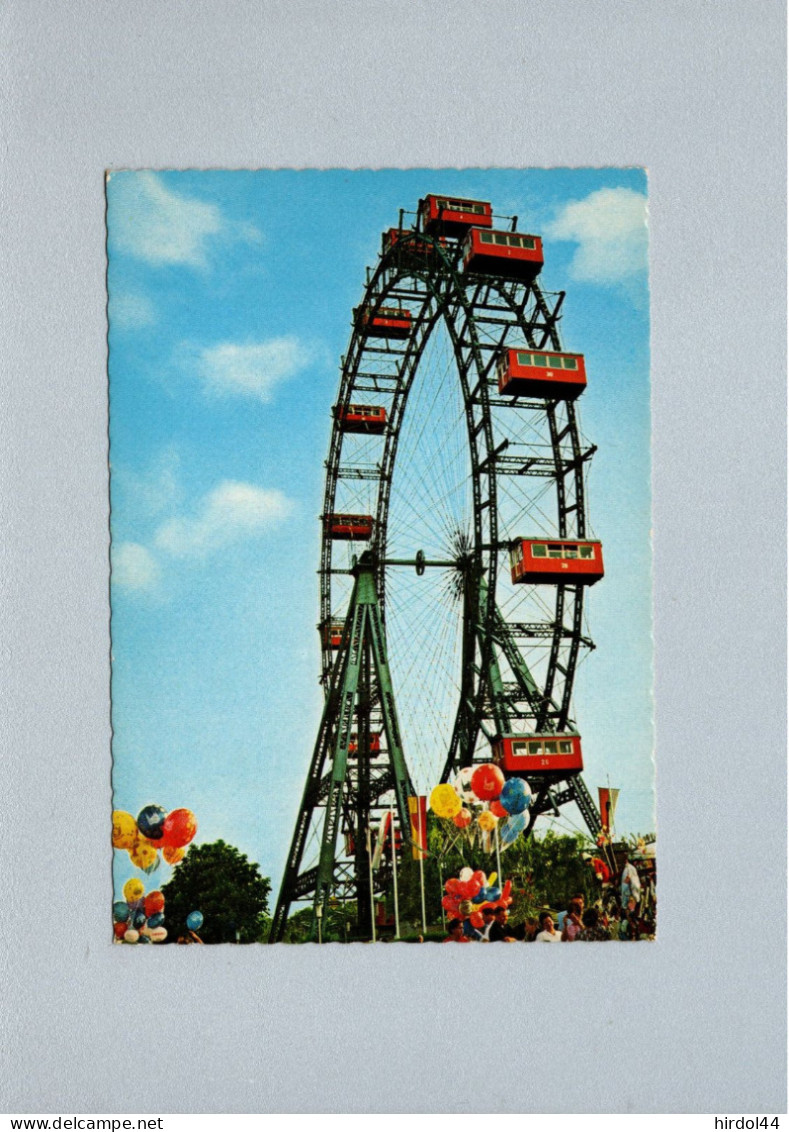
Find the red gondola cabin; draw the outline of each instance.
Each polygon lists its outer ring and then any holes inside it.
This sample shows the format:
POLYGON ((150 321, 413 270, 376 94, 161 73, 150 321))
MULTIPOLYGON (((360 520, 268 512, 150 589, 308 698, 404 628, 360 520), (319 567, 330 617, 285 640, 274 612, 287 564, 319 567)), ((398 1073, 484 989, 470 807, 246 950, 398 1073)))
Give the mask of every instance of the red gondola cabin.
MULTIPOLYGON (((382 249, 384 253, 393 247, 402 244, 402 250, 412 253, 416 256, 431 255, 435 249, 435 244, 413 231, 408 229, 391 228, 382 234, 382 249)), ((446 240, 442 237, 437 240, 438 245, 446 246, 446 240)))
POLYGON ((374 523, 373 517, 369 515, 361 515, 339 514, 324 515, 324 526, 333 539, 346 540, 366 540, 371 537, 374 523))
POLYGON ((329 623, 323 623, 319 627, 324 646, 332 649, 336 649, 340 648, 344 627, 344 621, 332 621, 329 623))
MULTIPOLYGON (((371 733, 370 738, 370 753, 371 757, 375 757, 380 754, 381 746, 381 737, 380 733, 371 733)), ((348 749, 349 755, 353 756, 357 754, 357 733, 351 733, 348 749)))
POLYGON ((463 246, 463 267, 465 272, 487 273, 531 283, 539 274, 544 263, 541 237, 510 232, 488 231, 474 226, 468 233, 463 246))
POLYGON ((430 235, 444 235, 458 238, 463 236, 472 225, 482 228, 490 228, 492 224, 492 208, 490 203, 459 198, 453 198, 430 194, 419 203, 419 210, 423 230, 430 235))
POLYGON ((583 765, 580 735, 573 733, 550 733, 538 735, 501 735, 495 738, 492 744, 492 759, 504 772, 516 774, 546 774, 559 773, 563 775, 569 772, 582 771, 583 765))
POLYGON ((552 540, 542 538, 519 540, 511 545, 510 553, 512 583, 592 585, 604 576, 602 544, 595 540, 552 540))
POLYGON ((380 307, 374 314, 365 307, 359 307, 354 313, 355 328, 369 337, 381 337, 397 339, 406 339, 410 336, 412 328, 412 316, 409 310, 397 307, 380 307))
POLYGON ((556 353, 547 353, 526 348, 508 348, 500 357, 497 366, 498 391, 503 396, 518 395, 536 398, 559 398, 574 401, 586 388, 586 376, 584 356, 580 354, 556 353))
POLYGON ((342 432, 351 433, 380 434, 385 431, 387 419, 385 407, 351 404, 346 407, 339 406, 335 407, 335 416, 338 421, 342 432))

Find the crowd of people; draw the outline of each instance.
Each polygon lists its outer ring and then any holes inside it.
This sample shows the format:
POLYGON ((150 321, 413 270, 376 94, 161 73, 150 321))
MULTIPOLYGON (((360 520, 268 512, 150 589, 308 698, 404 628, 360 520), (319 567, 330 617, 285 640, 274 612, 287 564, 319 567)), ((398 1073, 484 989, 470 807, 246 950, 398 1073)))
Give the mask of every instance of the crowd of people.
POLYGON ((505 907, 487 907, 482 910, 483 924, 478 928, 468 919, 453 918, 448 924, 446 942, 594 942, 615 940, 632 941, 655 938, 655 891, 651 881, 642 886, 637 870, 626 856, 617 895, 614 886, 605 886, 602 896, 587 908, 584 893, 576 892, 564 909, 557 914, 545 907, 535 920, 528 918, 518 923, 512 923, 505 907))

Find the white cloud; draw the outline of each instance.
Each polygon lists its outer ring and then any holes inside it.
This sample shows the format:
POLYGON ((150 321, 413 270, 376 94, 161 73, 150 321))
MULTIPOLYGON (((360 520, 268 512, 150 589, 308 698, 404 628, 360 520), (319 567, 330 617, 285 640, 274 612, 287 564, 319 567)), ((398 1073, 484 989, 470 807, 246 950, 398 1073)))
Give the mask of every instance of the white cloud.
POLYGON ((174 192, 170 189, 151 171, 140 172, 116 174, 110 191, 109 224, 111 241, 116 247, 152 264, 183 264, 199 267, 206 266, 208 245, 219 235, 248 242, 260 242, 260 232, 250 224, 231 225, 216 204, 174 192))
POLYGON ((136 472, 124 467, 112 468, 113 493, 117 490, 122 493, 127 506, 135 512, 139 511, 151 516, 173 510, 181 494, 179 482, 180 458, 176 448, 172 445, 165 448, 151 465, 141 472, 136 472))
POLYGON ((647 269, 647 200, 645 196, 628 188, 598 189, 583 200, 569 203, 544 230, 547 236, 557 240, 575 241, 578 245, 569 270, 575 279, 589 282, 616 283, 628 281, 647 269))
POLYGON ((157 320, 153 304, 145 295, 128 292, 117 292, 113 290, 110 294, 109 309, 109 316, 111 327, 125 330, 142 328, 154 324, 157 320))
POLYGON ((112 547, 111 561, 112 565, 112 584, 116 586, 137 591, 153 591, 158 584, 160 573, 158 564, 155 558, 147 548, 139 544, 131 542, 124 542, 112 547))
POLYGON ((281 492, 235 481, 224 481, 204 497, 195 517, 177 517, 159 526, 154 539, 157 548, 176 557, 205 554, 246 536, 253 536, 286 517, 292 511, 292 502, 281 492))
POLYGON ((292 376, 307 366, 312 361, 312 353, 295 336, 285 336, 256 343, 242 344, 226 342, 199 350, 194 361, 195 372, 209 391, 224 394, 238 394, 255 397, 265 402, 271 399, 272 388, 279 382, 292 376))

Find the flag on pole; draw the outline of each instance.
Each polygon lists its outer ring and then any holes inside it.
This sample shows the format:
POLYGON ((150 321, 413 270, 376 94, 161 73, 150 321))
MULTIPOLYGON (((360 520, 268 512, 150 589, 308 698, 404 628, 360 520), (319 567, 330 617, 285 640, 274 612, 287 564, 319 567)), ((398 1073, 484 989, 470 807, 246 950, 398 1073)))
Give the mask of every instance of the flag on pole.
POLYGON ((598 788, 602 826, 605 833, 609 834, 613 825, 614 814, 620 790, 606 787, 607 788, 598 788))
POLYGON ((388 811, 383 814, 378 828, 374 850, 372 856, 371 864, 373 871, 379 868, 385 847, 387 835, 391 821, 391 812, 388 811))
POLYGON ((417 860, 425 859, 427 855, 427 836, 426 823, 427 801, 426 796, 409 796, 408 801, 412 846, 412 859, 417 860))

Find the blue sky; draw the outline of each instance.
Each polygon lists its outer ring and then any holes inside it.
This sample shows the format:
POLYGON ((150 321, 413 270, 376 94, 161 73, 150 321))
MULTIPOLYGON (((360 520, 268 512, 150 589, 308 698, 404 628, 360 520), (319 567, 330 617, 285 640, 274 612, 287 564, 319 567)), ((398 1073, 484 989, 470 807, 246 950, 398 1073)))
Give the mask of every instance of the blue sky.
MULTIPOLYGON (((201 842, 222 837, 256 860, 278 888, 320 714, 317 573, 324 468, 341 356, 348 343, 351 309, 360 301, 365 267, 376 262, 381 232, 429 191, 490 200, 495 212, 520 216, 518 228, 544 237, 543 286, 567 291, 561 328, 564 349, 585 353, 590 385, 579 403, 583 431, 598 447, 590 474, 588 506, 592 530, 604 543, 606 579, 589 592, 588 620, 597 648, 579 668, 573 705, 584 743, 586 784, 621 787, 616 826, 621 833, 653 830, 649 384, 645 173, 635 169, 556 170, 270 171, 119 172, 108 180, 111 495, 112 499, 113 782, 115 807, 135 814, 149 802, 195 810, 201 842)), ((126 853, 116 853, 116 889, 134 872, 126 853)), ((147 885, 165 883, 171 872, 164 864, 147 885)))

